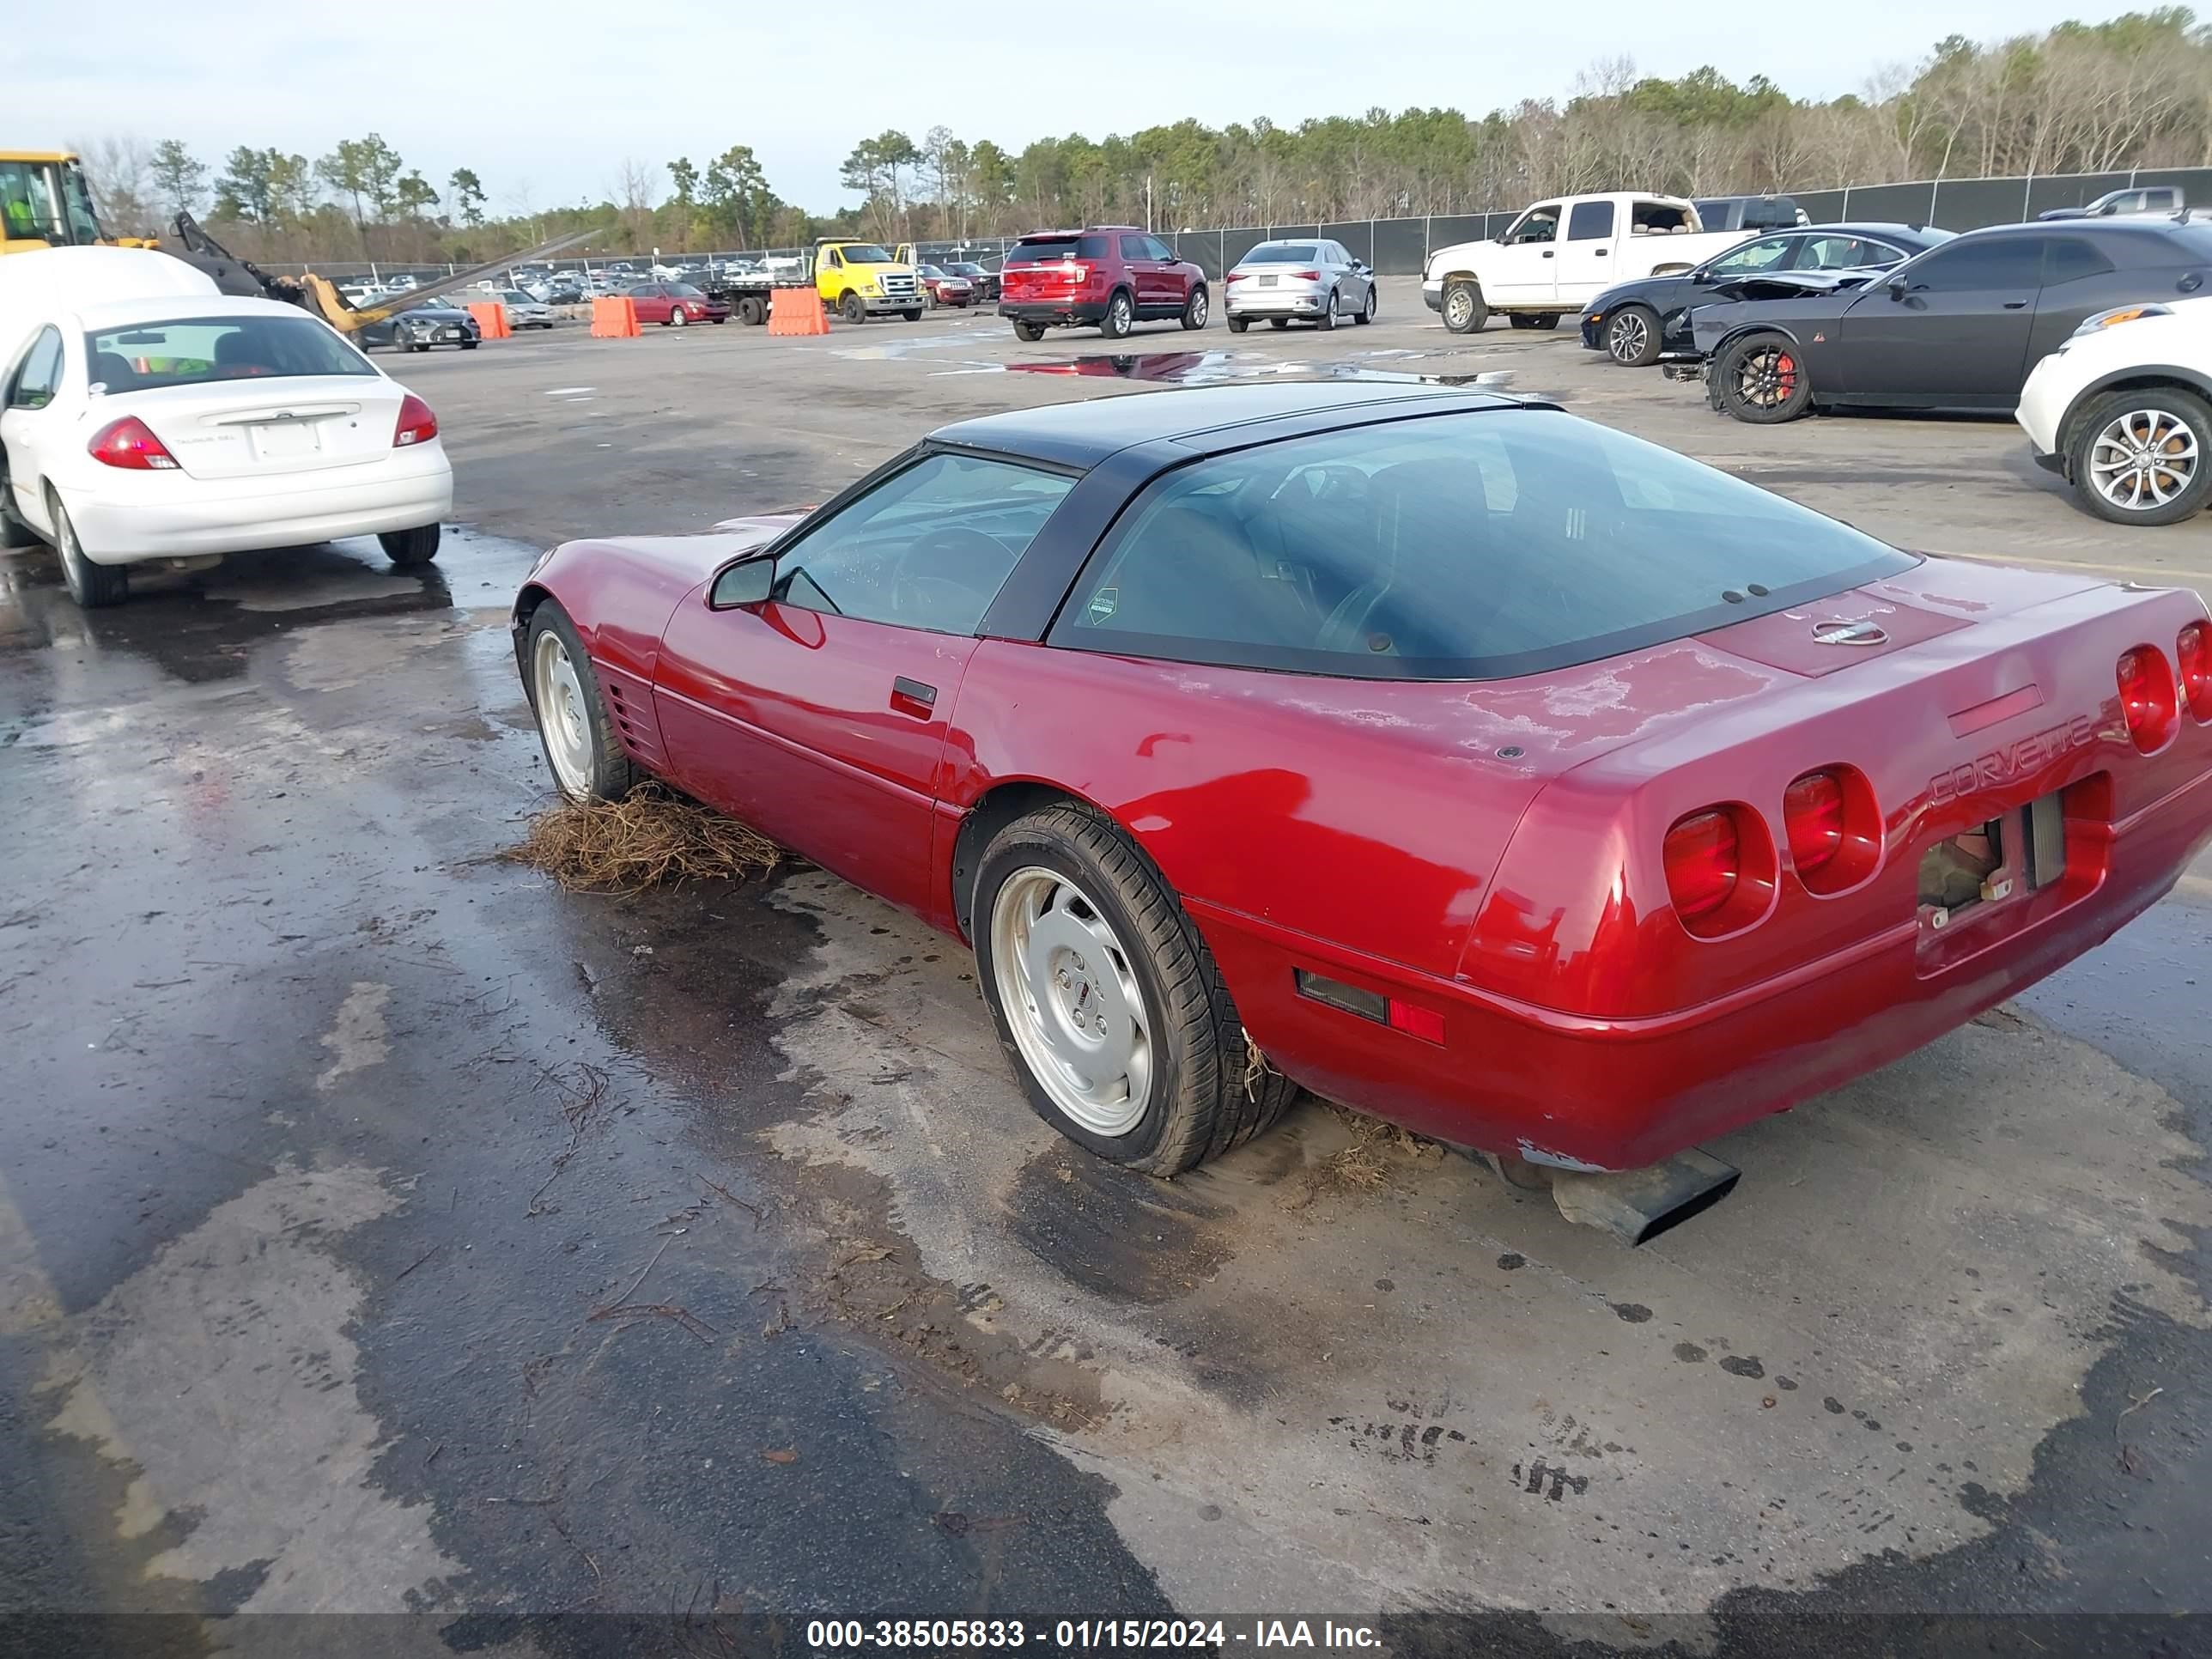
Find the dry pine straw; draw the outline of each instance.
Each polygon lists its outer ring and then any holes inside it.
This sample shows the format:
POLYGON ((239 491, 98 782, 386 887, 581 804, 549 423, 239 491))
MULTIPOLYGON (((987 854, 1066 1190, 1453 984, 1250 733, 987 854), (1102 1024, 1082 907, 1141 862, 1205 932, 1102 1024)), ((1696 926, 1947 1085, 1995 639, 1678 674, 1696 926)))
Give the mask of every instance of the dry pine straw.
POLYGON ((620 801, 563 802, 536 816, 523 842, 501 854, 505 860, 532 865, 568 890, 629 895, 659 884, 708 878, 737 879, 772 868, 781 855, 775 845, 747 826, 656 785, 647 784, 620 801))

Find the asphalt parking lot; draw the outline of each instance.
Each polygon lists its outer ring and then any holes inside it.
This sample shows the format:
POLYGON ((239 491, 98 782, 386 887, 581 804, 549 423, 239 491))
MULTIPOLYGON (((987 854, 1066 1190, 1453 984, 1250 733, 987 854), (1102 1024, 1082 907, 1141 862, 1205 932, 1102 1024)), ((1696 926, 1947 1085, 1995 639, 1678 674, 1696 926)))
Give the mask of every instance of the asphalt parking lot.
POLYGON ((253 556, 80 613, 43 552, 0 557, 0 768, 9 812, 0 912, 0 1030, 15 1079, 0 1128, 0 1622, 50 1650, 299 1651, 304 1613, 412 1614, 343 1626, 362 1647, 522 1653, 801 1650, 796 1621, 817 1616, 1388 1615, 1402 1649, 1466 1639, 1428 1615, 1483 1615, 1497 1651, 1950 1652, 1961 1631, 1875 1615, 2004 1613, 2006 1651, 2203 1651, 2212 1625, 2117 1626, 2088 1616, 2212 1613, 2212 860, 2100 951, 1917 1055, 1717 1146, 1746 1175, 1726 1203, 1633 1253, 1460 1159, 1386 1141, 1347 1164, 1358 1127, 1314 1104, 1252 1146, 1170 1186, 1117 1175, 1056 1138, 1020 1098, 958 946, 816 871, 618 899, 568 896, 498 856, 551 793, 508 648, 506 605, 537 551, 573 534, 676 532, 824 496, 940 423, 1003 407, 1282 374, 1486 375, 1727 467, 1907 547, 2212 589, 2207 524, 2129 532, 2080 514, 2008 422, 1856 418, 1749 428, 1710 413, 1698 389, 1611 368, 1560 331, 1449 337, 1401 279, 1371 329, 1061 334, 1024 346, 996 318, 946 313, 791 340, 732 325, 595 342, 576 328, 383 363, 436 409, 457 472, 459 528, 434 569, 400 574, 362 544, 253 556), (172 1623, 89 1628, 62 1615, 88 1609, 170 1613, 172 1623), (726 1621, 763 1646, 707 1643, 726 1621))

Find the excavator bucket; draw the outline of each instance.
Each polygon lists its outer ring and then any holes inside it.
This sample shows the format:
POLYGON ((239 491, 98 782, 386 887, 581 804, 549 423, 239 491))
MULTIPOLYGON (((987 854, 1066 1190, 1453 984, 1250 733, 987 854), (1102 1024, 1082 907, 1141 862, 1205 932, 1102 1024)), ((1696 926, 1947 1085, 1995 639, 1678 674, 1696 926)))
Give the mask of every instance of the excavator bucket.
POLYGON ((356 308, 328 279, 309 271, 299 276, 271 276, 234 255, 206 233, 189 214, 179 214, 173 224, 175 246, 163 250, 207 273, 225 294, 283 300, 314 312, 340 332, 350 333, 425 302, 463 289, 516 264, 547 258, 603 234, 599 228, 568 233, 518 252, 462 270, 371 307, 356 308))

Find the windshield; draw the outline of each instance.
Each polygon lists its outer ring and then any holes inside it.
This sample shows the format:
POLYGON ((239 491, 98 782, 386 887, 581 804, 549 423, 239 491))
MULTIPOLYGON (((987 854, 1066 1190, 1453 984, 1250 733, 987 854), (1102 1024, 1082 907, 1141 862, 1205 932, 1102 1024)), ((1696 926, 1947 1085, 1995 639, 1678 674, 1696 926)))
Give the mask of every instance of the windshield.
POLYGON ((703 297, 702 291, 691 284, 679 282, 667 284, 667 292, 673 296, 682 298, 692 298, 703 297))
POLYGON ((307 317, 241 316, 177 319, 93 332, 85 337, 90 380, 104 384, 109 393, 242 379, 337 375, 374 377, 379 372, 325 325, 307 317))
POLYGON ((1264 244, 1249 252, 1239 263, 1244 264, 1307 264, 1316 262, 1319 257, 1319 250, 1315 244, 1264 244))
POLYGON ((874 244, 842 244, 836 250, 848 264, 884 264, 895 263, 890 253, 874 244))
POLYGON ((1914 560, 1844 525, 1665 449, 1557 411, 1500 410, 1401 420, 1264 445, 1182 467, 1147 490, 1081 580, 1051 635, 1052 643, 1119 653, 1366 678, 1494 679, 1585 663, 1743 621, 1905 570, 1914 560))

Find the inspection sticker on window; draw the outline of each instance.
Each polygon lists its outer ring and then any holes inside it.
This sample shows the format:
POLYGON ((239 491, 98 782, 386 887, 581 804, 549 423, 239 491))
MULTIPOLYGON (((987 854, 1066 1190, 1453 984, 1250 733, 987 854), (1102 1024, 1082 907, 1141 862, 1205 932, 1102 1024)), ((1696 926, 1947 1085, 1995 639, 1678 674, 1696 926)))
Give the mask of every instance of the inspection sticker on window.
POLYGON ((1118 609, 1118 587, 1109 586, 1099 588, 1092 596, 1087 606, 1087 616, 1093 623, 1102 623, 1111 618, 1118 609))

